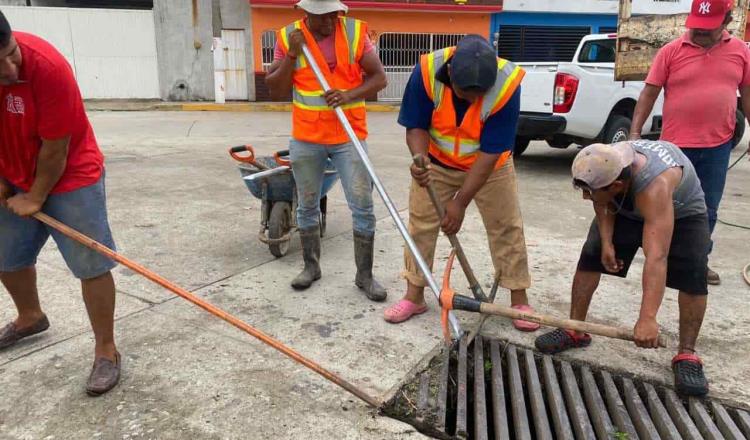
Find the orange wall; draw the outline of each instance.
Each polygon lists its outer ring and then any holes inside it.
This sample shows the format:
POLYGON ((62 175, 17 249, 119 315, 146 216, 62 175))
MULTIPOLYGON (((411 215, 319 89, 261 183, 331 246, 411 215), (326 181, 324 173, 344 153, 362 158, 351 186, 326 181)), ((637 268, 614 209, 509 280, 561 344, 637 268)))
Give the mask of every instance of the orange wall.
MULTIPOLYGON (((379 35, 386 32, 435 33, 474 33, 488 37, 490 28, 490 13, 443 13, 387 11, 351 10, 349 15, 367 22, 371 39, 376 42, 379 35)), ((262 63, 261 54, 261 34, 267 30, 277 30, 301 17, 303 12, 293 9, 271 8, 252 8, 253 45, 254 49, 256 71, 260 71, 262 63)))

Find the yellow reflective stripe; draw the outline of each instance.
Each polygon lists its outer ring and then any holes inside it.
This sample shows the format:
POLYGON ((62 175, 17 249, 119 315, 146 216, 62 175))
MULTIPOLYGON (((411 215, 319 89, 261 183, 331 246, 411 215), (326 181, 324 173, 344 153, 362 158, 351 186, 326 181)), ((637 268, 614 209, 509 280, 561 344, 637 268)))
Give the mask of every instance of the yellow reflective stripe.
POLYGON ((308 97, 321 97, 326 93, 322 90, 319 90, 311 91, 296 89, 295 87, 295 93, 297 93, 300 95, 308 97))
POLYGON ((514 83, 516 78, 521 72, 521 68, 516 66, 511 74, 505 82, 500 93, 496 97, 493 104, 492 109, 494 109, 501 100, 507 93, 510 85, 514 83))
MULTIPOLYGON (((356 54, 359 46, 361 37, 361 22, 356 20, 355 19, 355 24, 354 41, 353 41, 351 46, 353 54, 357 55, 356 54)), ((353 64, 354 60, 352 60, 353 64)))
MULTIPOLYGON (((307 63, 306 59, 304 55, 300 54, 300 55, 297 59, 297 68, 303 68, 307 67, 307 63)), ((301 20, 299 20, 294 22, 294 28, 297 29, 301 30, 302 28, 301 24, 301 20)))
MULTIPOLYGON (((437 146, 442 151, 450 156, 454 156, 455 145, 456 141, 455 137, 442 135, 433 128, 430 128, 429 132, 432 139, 433 144, 437 146)), ((469 139, 461 139, 459 147, 459 157, 461 157, 476 153, 479 149, 480 143, 477 141, 469 139)))
POLYGON ((286 26, 280 33, 281 35, 282 45, 285 51, 289 51, 288 32, 286 26))
MULTIPOLYGON (((452 145, 455 144, 455 137, 441 134, 432 126, 429 131, 432 136, 452 145)), ((462 138, 461 141, 466 144, 476 146, 478 146, 481 142, 469 139, 462 138)))
MULTIPOLYGON (((313 111, 332 111, 335 109, 325 105, 308 105, 294 99, 293 105, 302 109, 313 111)), ((356 108, 360 108, 365 107, 365 101, 359 101, 359 102, 347 104, 340 107, 344 110, 348 110, 356 108)))
MULTIPOLYGON (((325 92, 322 90, 301 90, 297 88, 295 88, 294 92, 298 93, 303 96, 312 97, 320 97, 324 96, 325 92)), ((344 91, 344 92, 349 90, 350 89, 340 88, 336 90, 344 91)))
POLYGON ((498 69, 501 70, 503 69, 508 62, 508 60, 500 58, 498 60, 498 69))
POLYGON ((356 60, 357 51, 360 43, 362 22, 355 19, 342 17, 340 21, 345 30, 344 34, 349 52, 349 58, 350 64, 355 64, 356 60))

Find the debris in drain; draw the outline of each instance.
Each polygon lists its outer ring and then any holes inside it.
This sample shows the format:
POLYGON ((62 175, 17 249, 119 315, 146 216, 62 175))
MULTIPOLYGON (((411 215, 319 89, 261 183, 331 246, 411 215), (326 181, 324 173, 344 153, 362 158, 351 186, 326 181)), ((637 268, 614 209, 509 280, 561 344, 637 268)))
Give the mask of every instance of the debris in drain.
POLYGON ((694 399, 682 400, 671 389, 605 370, 597 370, 583 364, 576 365, 495 339, 477 337, 470 346, 464 338, 450 350, 444 349, 430 361, 428 367, 407 383, 383 409, 386 415, 410 424, 426 435, 441 439, 473 439, 482 440, 503 439, 526 440, 539 439, 646 440, 715 439, 741 440, 750 439, 750 411, 725 406, 716 401, 694 399))

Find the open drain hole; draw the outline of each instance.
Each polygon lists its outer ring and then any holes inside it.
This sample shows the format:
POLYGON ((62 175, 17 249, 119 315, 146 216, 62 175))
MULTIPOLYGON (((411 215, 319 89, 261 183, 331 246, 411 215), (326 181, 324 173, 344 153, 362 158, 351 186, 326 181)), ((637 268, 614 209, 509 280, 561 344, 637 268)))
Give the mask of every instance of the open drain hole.
POLYGON ((441 439, 478 439, 543 440, 564 439, 608 440, 659 439, 671 440, 690 439, 750 439, 750 413, 745 409, 728 407, 716 401, 694 399, 683 400, 671 389, 605 370, 594 369, 585 364, 575 364, 531 351, 500 340, 478 337, 469 347, 464 340, 451 349, 444 349, 430 361, 427 367, 404 385, 386 405, 384 411, 386 415, 410 424, 426 435, 441 439))

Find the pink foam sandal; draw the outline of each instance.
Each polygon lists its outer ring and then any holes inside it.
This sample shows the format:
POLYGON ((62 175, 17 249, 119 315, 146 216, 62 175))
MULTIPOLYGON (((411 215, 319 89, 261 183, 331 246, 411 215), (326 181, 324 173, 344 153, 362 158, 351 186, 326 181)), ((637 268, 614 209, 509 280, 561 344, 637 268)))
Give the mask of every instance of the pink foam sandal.
MULTIPOLYGON (((518 320, 513 320, 513 324, 516 329, 523 332, 534 332, 538 330, 541 326, 540 324, 523 320, 517 319, 518 320)), ((528 313, 534 313, 534 310, 531 306, 522 304, 512 305, 512 308, 521 312, 528 313)))
POLYGON ((400 323, 405 321, 416 315, 421 314, 427 311, 427 307, 426 304, 419 305, 415 304, 408 300, 403 299, 398 302, 384 311, 384 318, 387 322, 394 323, 400 323))

